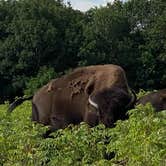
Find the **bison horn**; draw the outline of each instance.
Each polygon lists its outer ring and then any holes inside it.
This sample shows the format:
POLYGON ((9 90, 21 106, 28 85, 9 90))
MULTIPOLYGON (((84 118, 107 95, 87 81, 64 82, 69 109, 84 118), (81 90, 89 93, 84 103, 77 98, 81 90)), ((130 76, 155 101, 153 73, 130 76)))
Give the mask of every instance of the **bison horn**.
POLYGON ((99 108, 98 104, 91 100, 93 99, 89 98, 91 97, 89 96, 88 102, 97 109, 99 108))
POLYGON ((130 92, 132 96, 130 102, 127 104, 126 109, 131 109, 134 105, 135 104, 137 99, 135 91, 132 89, 130 89, 130 92))

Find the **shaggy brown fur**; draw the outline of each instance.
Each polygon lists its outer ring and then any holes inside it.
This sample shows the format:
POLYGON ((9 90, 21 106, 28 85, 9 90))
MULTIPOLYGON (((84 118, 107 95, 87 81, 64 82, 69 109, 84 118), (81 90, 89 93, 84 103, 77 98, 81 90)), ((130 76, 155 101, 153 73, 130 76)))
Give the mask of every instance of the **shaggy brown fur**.
MULTIPOLYGON (((69 123, 77 124, 82 121, 87 122, 90 126, 94 126, 101 122, 108 126, 113 126, 114 122, 119 119, 124 119, 125 117, 126 110, 132 107, 135 102, 135 97, 133 98, 129 89, 128 84, 124 70, 120 66, 114 65, 98 65, 94 66, 91 66, 79 68, 75 70, 71 73, 50 81, 48 84, 39 89, 33 97, 32 104, 32 120, 43 124, 51 126, 51 130, 55 130, 61 128, 65 128, 69 123)), ((10 113, 20 102, 22 102, 26 99, 22 99, 22 100, 14 102, 9 109, 10 113)))
POLYGON ((120 67, 115 65, 98 65, 96 66, 92 66, 80 68, 73 71, 72 73, 51 81, 45 86, 40 89, 33 97, 33 107, 32 112, 39 112, 37 113, 32 113, 32 115, 39 115, 32 118, 32 119, 38 122, 52 126, 53 129, 57 129, 66 127, 69 123, 77 124, 83 121, 87 122, 91 126, 97 125, 100 121, 106 125, 110 126, 118 119, 122 119, 125 115, 125 107, 131 100, 131 95, 129 91, 128 85, 124 70, 120 67), (90 96, 99 106, 99 110, 93 106, 87 101, 90 96))
POLYGON ((152 92, 142 97, 138 100, 136 104, 139 105, 137 104, 141 104, 145 105, 147 103, 151 103, 153 107, 154 107, 156 111, 166 110, 166 89, 161 89, 163 90, 159 90, 156 92, 152 92))

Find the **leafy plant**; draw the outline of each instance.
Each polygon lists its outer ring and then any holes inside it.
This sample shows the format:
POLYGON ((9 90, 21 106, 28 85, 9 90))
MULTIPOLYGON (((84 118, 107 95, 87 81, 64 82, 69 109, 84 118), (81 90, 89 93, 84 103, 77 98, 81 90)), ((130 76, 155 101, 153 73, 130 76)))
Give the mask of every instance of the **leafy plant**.
POLYGON ((31 77, 26 83, 26 87, 24 91, 25 96, 26 95, 30 95, 34 94, 34 92, 45 84, 50 80, 57 77, 57 75, 54 70, 53 68, 48 68, 45 66, 41 68, 40 69, 36 77, 31 77))
POLYGON ((114 151, 115 153, 115 157, 112 161, 125 161, 127 165, 131 165, 129 166, 136 165, 147 165, 152 166, 163 165, 166 161, 166 137, 165 139, 166 131, 166 127, 165 129, 166 121, 166 111, 159 112, 155 112, 153 107, 149 104, 145 106, 140 105, 135 108, 137 109, 130 110, 129 113, 130 118, 128 120, 124 121, 118 121, 116 126, 115 128, 110 130, 110 137, 112 138, 107 148, 108 153, 109 152, 114 151))
POLYGON ((166 161, 166 137, 165 139, 166 131, 166 111, 159 112, 155 112, 152 106, 148 104, 145 106, 139 105, 134 109, 129 111, 129 119, 123 121, 119 120, 114 128, 106 128, 103 124, 99 124, 98 126, 91 128, 85 123, 81 123, 80 125, 69 125, 67 128, 58 130, 52 133, 52 137, 44 139, 42 136, 48 128, 43 126, 40 124, 34 124, 31 120, 31 103, 27 101, 18 107, 10 114, 6 112, 9 103, 0 106, 0 165, 34 165, 38 166, 42 165, 46 166, 60 165, 58 166, 69 165, 94 165, 92 166, 101 165, 122 165, 133 166, 142 165, 153 166, 164 165, 166 161))
POLYGON ((8 104, 4 105, 0 105, 0 156, 1 160, 0 161, 0 165, 32 165, 36 164, 41 161, 39 159, 40 153, 38 150, 38 148, 42 139, 41 135, 46 131, 46 127, 41 127, 41 125, 32 123, 30 120, 30 102, 24 102, 24 104, 23 104, 17 108, 16 109, 12 114, 10 114, 6 112, 8 105, 8 104))

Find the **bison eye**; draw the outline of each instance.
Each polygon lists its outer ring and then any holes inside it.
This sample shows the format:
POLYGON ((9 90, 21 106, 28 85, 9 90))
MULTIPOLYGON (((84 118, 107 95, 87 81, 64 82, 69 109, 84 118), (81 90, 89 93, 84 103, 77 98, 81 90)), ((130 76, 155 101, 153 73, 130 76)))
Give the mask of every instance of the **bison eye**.
POLYGON ((56 121, 63 121, 64 119, 64 117, 60 116, 53 116, 52 115, 51 120, 56 121))
POLYGON ((57 120, 57 118, 55 117, 51 117, 52 120, 57 120))

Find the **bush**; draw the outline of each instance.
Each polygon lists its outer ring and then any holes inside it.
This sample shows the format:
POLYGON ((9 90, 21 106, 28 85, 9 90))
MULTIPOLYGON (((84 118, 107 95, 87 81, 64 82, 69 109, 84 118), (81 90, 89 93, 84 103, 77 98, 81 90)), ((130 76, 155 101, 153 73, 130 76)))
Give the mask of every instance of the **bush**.
POLYGON ((40 158, 40 153, 38 150, 41 140, 42 140, 41 135, 46 130, 45 127, 41 127, 41 125, 36 125, 30 121, 30 102, 24 102, 24 104, 23 104, 17 108, 16 109, 12 114, 10 114, 6 112, 8 104, 4 105, 0 105, 0 160, 0 165, 34 165, 38 163, 40 158))
POLYGON ((24 91, 25 96, 26 95, 30 95, 34 94, 34 91, 35 93, 37 89, 41 87, 45 84, 50 80, 57 77, 57 75, 54 70, 53 68, 48 68, 45 66, 43 67, 41 67, 37 75, 38 76, 32 77, 26 82, 26 87, 24 91))
POLYGON ((6 113, 6 111, 8 104, 4 105, 0 105, 0 165, 46 165, 50 166, 55 165, 118 165, 126 165, 133 166, 142 165, 153 166, 164 165, 166 157, 166 142, 165 138, 166 132, 165 128, 166 122, 166 111, 159 112, 155 112, 150 104, 143 106, 139 105, 134 109, 129 111, 129 119, 124 121, 118 121, 115 128, 105 128, 105 126, 101 124, 95 127, 91 128, 86 124, 82 123, 76 126, 70 125, 64 130, 61 129, 52 133, 53 138, 44 139, 42 136, 48 128, 41 125, 30 122, 31 110, 30 102, 25 102, 20 106, 11 114, 6 113))
POLYGON ((155 112, 153 107, 149 104, 148 104, 145 106, 140 105, 136 107, 137 108, 130 111, 129 112, 130 117, 128 120, 124 121, 119 121, 114 129, 110 129, 110 134, 111 140, 107 148, 108 153, 109 152, 114 151, 116 155, 113 161, 124 161, 129 165, 145 165, 152 166, 163 165, 166 161, 166 138, 165 140, 166 130, 165 126, 166 124, 166 113, 165 111, 159 112, 155 112))

